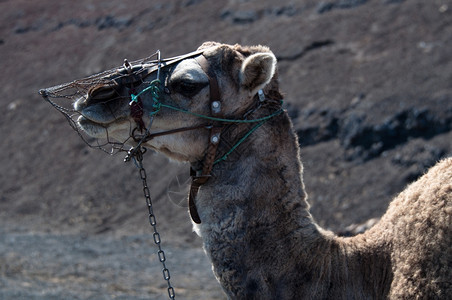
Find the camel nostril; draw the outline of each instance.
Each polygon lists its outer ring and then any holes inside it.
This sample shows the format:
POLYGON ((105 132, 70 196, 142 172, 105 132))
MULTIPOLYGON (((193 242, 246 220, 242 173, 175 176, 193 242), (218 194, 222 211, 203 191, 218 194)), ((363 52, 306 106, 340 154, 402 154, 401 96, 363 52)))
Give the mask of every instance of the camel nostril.
POLYGON ((118 93, 115 86, 103 85, 98 85, 100 86, 95 86, 91 88, 88 92, 88 96, 87 101, 86 99, 88 105, 93 104, 105 102, 112 99, 113 98, 118 95, 118 93))

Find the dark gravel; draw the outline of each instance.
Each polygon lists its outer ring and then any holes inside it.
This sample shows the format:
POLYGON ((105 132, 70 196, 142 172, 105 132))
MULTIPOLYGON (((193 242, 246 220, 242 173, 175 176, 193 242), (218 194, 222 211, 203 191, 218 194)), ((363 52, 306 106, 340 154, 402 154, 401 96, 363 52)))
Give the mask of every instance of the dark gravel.
MULTIPOLYGON (((167 285, 162 276, 162 269, 156 253, 156 246, 152 244, 149 235, 133 235, 123 236, 101 235, 88 236, 35 233, 15 233, 1 232, 0 237, 0 299, 48 300, 55 299, 135 299, 167 299, 167 285)), ((163 248, 167 259, 166 263, 171 275, 171 282, 175 287, 177 299, 224 299, 218 284, 212 274, 208 260, 201 249, 188 249, 163 243, 163 248)))

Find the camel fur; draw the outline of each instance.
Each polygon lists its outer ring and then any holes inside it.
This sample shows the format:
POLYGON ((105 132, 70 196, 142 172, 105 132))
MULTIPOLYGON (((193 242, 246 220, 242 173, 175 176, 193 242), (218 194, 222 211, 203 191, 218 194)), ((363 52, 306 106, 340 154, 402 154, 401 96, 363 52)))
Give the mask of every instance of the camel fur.
MULTIPOLYGON (((298 140, 288 116, 285 112, 269 120, 255 131, 224 161, 214 165, 210 178, 201 188, 195 200, 201 223, 194 225, 196 231, 202 238, 205 251, 212 262, 213 272, 229 299, 448 299, 452 294, 452 158, 442 160, 418 180, 410 185, 392 201, 387 212, 377 224, 363 234, 348 238, 340 237, 319 227, 310 214, 303 179, 303 171, 298 140)), ((258 100, 257 91, 263 89, 267 102, 272 103, 251 111, 247 119, 256 119, 272 114, 282 98, 279 90, 275 56, 268 48, 261 46, 250 47, 234 46, 210 42, 200 46, 218 80, 222 98, 222 112, 226 118, 240 119, 258 100)), ((162 70, 162 76, 169 93, 164 94, 161 101, 201 114, 210 114, 208 77, 194 59, 186 59, 174 67, 162 70)), ((101 121, 110 118, 111 110, 93 109, 100 101, 91 101, 89 95, 74 105, 82 115, 78 124, 89 134, 98 138, 103 132, 121 141, 129 139, 131 122, 127 102, 115 104, 114 114, 117 121, 101 121)), ((202 129, 157 137, 144 145, 161 152, 174 159, 189 162, 195 167, 201 166, 209 141, 208 131, 202 129)), ((155 117, 151 131, 160 131, 199 124, 204 121, 191 115, 163 108, 155 117)), ((250 130, 250 124, 229 126, 221 135, 218 153, 225 153, 236 140, 250 130)), ((151 111, 152 98, 143 96, 145 113, 151 111)), ((115 92, 126 96, 125 87, 117 86, 115 92)))

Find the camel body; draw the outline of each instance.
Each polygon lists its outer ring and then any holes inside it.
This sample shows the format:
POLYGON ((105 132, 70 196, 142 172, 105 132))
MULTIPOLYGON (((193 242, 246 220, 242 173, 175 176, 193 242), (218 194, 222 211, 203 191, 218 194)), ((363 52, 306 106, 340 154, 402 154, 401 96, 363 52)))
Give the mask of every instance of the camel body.
MULTIPOLYGON (((212 263, 214 274, 230 299, 444 299, 452 296, 452 158, 443 160, 394 199, 387 212, 375 226, 363 234, 348 238, 339 237, 319 227, 311 217, 303 182, 298 140, 288 116, 285 112, 273 117, 254 130, 225 160, 213 165, 209 179, 200 188, 194 201, 201 223, 194 225, 195 231, 202 237, 205 250, 212 263)), ((230 119, 257 119, 273 114, 280 99, 275 57, 268 48, 260 46, 252 47, 233 46, 215 43, 205 43, 200 48, 218 82, 221 98, 222 115, 230 119), (261 89, 266 99, 256 106, 257 94, 261 89)), ((161 95, 160 102, 179 108, 179 112, 165 107, 156 113, 154 99, 143 91, 156 74, 152 73, 137 89, 142 91, 144 125, 150 123, 151 114, 153 119, 151 131, 160 132, 182 127, 194 128, 205 121, 184 112, 195 112, 199 115, 209 115, 209 92, 210 77, 194 58, 187 58, 170 67, 162 69, 160 81, 165 85, 165 93, 161 95)), ((130 112, 130 88, 126 85, 116 84, 93 89, 75 103, 74 108, 81 113, 77 125, 94 138, 109 137, 135 145, 131 136, 135 122, 130 112)), ((142 145, 161 152, 173 159, 188 162, 196 169, 202 166, 209 143, 209 133, 202 129, 157 136, 142 145)), ((242 137, 251 131, 248 124, 237 124, 222 132, 217 153, 225 153, 242 137)))

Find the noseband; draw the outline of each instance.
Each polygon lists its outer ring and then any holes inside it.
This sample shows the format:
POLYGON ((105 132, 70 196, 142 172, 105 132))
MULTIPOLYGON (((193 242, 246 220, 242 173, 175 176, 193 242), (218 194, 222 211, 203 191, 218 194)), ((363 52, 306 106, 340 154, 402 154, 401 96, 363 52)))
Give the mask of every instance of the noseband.
MULTIPOLYGON (((194 201, 201 185, 207 182, 214 164, 217 150, 220 141, 220 137, 223 126, 220 124, 213 124, 210 131, 209 143, 206 154, 202 163, 203 167, 200 172, 191 168, 191 174, 192 180, 189 195, 189 209, 192 220, 199 225, 201 220, 197 211, 195 201, 194 201)), ((198 63, 207 75, 209 80, 210 93, 210 99, 209 104, 211 116, 216 117, 223 117, 221 113, 221 97, 218 82, 215 73, 211 70, 208 62, 204 55, 200 55, 195 58, 198 63)))

